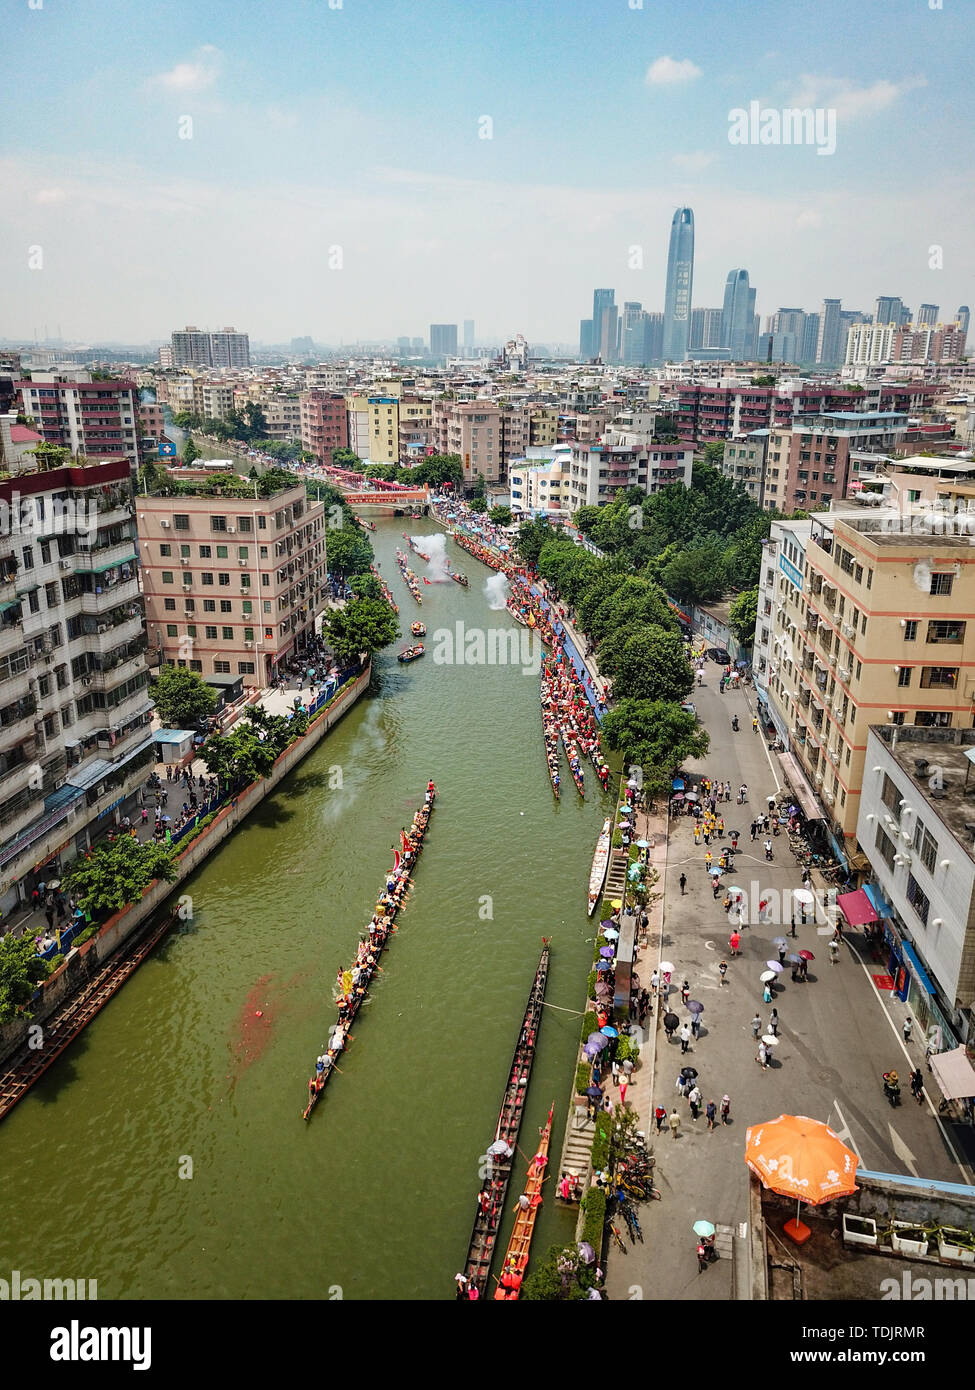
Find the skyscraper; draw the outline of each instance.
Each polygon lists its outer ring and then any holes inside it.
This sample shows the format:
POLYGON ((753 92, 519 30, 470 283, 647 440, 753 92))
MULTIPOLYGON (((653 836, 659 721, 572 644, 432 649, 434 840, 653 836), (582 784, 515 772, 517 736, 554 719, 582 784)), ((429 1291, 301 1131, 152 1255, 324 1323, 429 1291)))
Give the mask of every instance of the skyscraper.
POLYGON ((729 272, 726 282, 721 327, 721 346, 729 348, 732 361, 748 360, 754 356, 757 345, 754 318, 755 290, 750 287, 747 269, 737 269, 729 272))
POLYGON ((873 321, 876 325, 885 326, 889 324, 901 325, 905 322, 907 317, 904 305, 900 297, 888 296, 883 296, 877 298, 873 321))
POLYGON ((664 318, 663 312, 644 312, 644 348, 643 363, 648 364, 662 360, 662 349, 664 318))
POLYGON ((937 305, 924 303, 919 306, 917 321, 915 327, 919 329, 930 328, 936 327, 938 320, 939 306, 937 305))
POLYGON ((685 360, 688 351, 693 287, 694 222, 692 209, 685 207, 677 210, 673 217, 670 237, 665 294, 664 323, 662 354, 664 359, 679 362, 685 360))
POLYGON ((615 304, 615 291, 611 289, 596 289, 593 294, 592 339, 592 356, 599 356, 604 363, 618 362, 619 328, 618 310, 615 304))
POLYGON ((641 365, 644 361, 645 339, 644 314, 641 302, 629 301, 623 304, 621 362, 625 365, 641 365))
POLYGON ((580 340, 579 357, 584 361, 590 361, 595 355, 593 348, 593 319, 582 319, 580 323, 580 340))
POLYGON ((840 299, 824 299, 820 313, 815 362, 826 364, 838 364, 844 361, 846 344, 843 340, 840 299))
POLYGON ((195 365, 215 367, 246 367, 250 366, 249 339, 247 333, 239 333, 231 326, 217 332, 201 331, 193 326, 187 326, 184 330, 172 332, 171 339, 173 365, 177 367, 195 365))
POLYGON ((799 348, 798 359, 800 363, 810 364, 816 362, 816 349, 819 332, 820 316, 817 312, 805 315, 799 348))
POLYGON ((960 327, 962 334, 962 349, 964 352, 964 345, 967 338, 970 320, 970 311, 968 305, 961 305, 957 311, 955 317, 955 321, 960 327))
POLYGON ((688 347, 690 351, 721 347, 721 332, 722 310, 718 308, 692 308, 688 347))
POLYGON ((431 356, 436 357, 446 356, 455 357, 457 353, 457 324, 430 324, 430 344, 431 356))
POLYGON ((472 351, 474 347, 475 324, 473 319, 469 319, 463 321, 463 344, 465 351, 472 351))

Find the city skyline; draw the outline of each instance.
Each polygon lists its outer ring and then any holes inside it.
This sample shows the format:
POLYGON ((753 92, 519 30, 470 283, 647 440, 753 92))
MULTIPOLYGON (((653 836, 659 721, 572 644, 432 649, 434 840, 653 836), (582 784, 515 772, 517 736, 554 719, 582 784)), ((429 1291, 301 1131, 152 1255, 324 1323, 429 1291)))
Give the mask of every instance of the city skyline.
POLYGON ((740 13, 706 0, 693 35, 678 14, 620 7, 601 16, 602 64, 593 72, 588 15, 552 0, 536 0, 529 14, 433 0, 422 10, 389 0, 379 28, 373 11, 285 1, 269 30, 259 16, 219 0, 204 15, 180 0, 158 15, 104 0, 97 15, 23 7, 8 22, 8 62, 31 77, 7 122, 2 178, 19 196, 4 200, 0 269, 6 290, 2 335, 27 339, 40 324, 59 324, 66 339, 136 341, 165 338, 176 322, 245 323, 254 341, 285 342, 299 332, 322 342, 388 339, 473 315, 485 340, 523 331, 529 341, 577 341, 579 304, 600 284, 654 312, 663 310, 669 220, 681 205, 695 208, 695 304, 720 305, 728 266, 747 265, 761 291, 760 316, 793 302, 812 310, 828 296, 867 310, 882 292, 952 308, 970 301, 975 255, 963 233, 975 210, 975 195, 956 162, 957 133, 973 104, 962 64, 971 40, 971 18, 901 0, 857 17, 860 60, 852 66, 837 43, 848 21, 839 0, 820 5, 814 27, 803 11, 759 2, 740 13), (836 109, 837 151, 827 159, 808 146, 736 146, 728 141, 729 113, 754 101, 770 106, 836 109), (377 43, 394 52, 419 41, 452 56, 422 104, 401 65, 363 62, 377 43), (557 31, 561 91, 587 90, 586 103, 554 102, 537 69, 557 31), (28 268, 31 247, 42 250, 43 268, 28 268))

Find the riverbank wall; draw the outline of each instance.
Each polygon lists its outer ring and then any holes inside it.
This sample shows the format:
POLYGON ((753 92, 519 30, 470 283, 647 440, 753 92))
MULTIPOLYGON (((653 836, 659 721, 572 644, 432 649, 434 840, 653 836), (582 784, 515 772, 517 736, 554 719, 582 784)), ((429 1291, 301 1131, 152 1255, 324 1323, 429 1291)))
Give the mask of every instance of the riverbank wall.
MULTIPOLYGON (((7 1062, 39 1035, 28 1031, 52 1018, 70 997, 85 986, 110 956, 125 949, 154 914, 179 892, 181 884, 230 836, 252 811, 277 790, 285 778, 315 749, 328 732, 367 690, 371 676, 371 662, 357 678, 347 684, 317 715, 307 732, 281 754, 268 777, 247 787, 216 813, 212 822, 196 836, 178 857, 177 878, 173 883, 154 881, 139 901, 110 916, 91 939, 68 952, 62 965, 41 985, 40 997, 34 1000, 31 1019, 19 1018, 0 1027, 0 1064, 7 1062)), ((185 920, 191 920, 192 904, 188 902, 180 907, 185 920)))

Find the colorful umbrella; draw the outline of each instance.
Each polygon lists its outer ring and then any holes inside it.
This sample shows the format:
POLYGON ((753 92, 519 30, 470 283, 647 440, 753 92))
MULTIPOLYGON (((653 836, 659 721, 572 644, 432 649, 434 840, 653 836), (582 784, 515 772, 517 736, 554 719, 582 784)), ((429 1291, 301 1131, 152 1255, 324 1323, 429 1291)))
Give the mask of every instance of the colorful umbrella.
POLYGON ((780 936, 772 939, 772 944, 777 947, 785 947, 787 944, 786 938, 780 936))
POLYGON ((587 1040, 587 1047, 591 1047, 600 1050, 609 1045, 609 1040, 600 1032, 595 1032, 590 1034, 587 1040))
POLYGON ((611 928, 615 927, 616 923, 613 919, 606 919, 600 923, 601 928, 611 928))
POLYGON ((685 781, 679 778, 672 779, 672 789, 676 791, 683 791, 685 788, 685 781))
POLYGON ((651 843, 644 839, 642 839, 635 842, 636 847, 643 849, 649 848, 651 843))
POLYGON ((689 1000, 686 1006, 687 1010, 693 1014, 700 1015, 704 1010, 704 1005, 700 1002, 696 1000, 689 1000))
POLYGON ((787 961, 792 964, 798 964, 800 960, 799 954, 793 953, 789 953, 786 957, 787 961))
POLYGON ((610 971, 612 968, 609 962, 602 959, 597 965, 597 971, 610 971))
POLYGON ((799 958, 807 961, 811 961, 815 959, 814 955, 810 950, 803 949, 798 952, 799 958))
POLYGON ((659 968, 660 972, 664 974, 672 974, 676 968, 674 964, 668 961, 660 961, 659 968))
POLYGON ((622 901, 619 899, 612 899, 611 902, 611 906, 617 909, 622 908, 622 901))
POLYGON ((780 1115, 777 1119, 747 1128, 745 1139, 745 1162, 766 1188, 780 1195, 795 1197, 797 1201, 797 1217, 784 1225, 786 1234, 804 1239, 809 1229, 800 1224, 798 1217, 800 1201, 817 1206, 857 1191, 855 1177, 858 1159, 824 1123, 802 1116, 780 1115))
POLYGON ((616 940, 619 936, 619 931, 611 927, 603 930, 602 934, 606 940, 616 940))
POLYGON ((715 1227, 711 1223, 704 1220, 699 1220, 692 1227, 693 1232, 700 1237, 709 1237, 715 1234, 715 1227))
POLYGON ((685 798, 683 793, 679 792, 673 795, 671 799, 676 802, 683 801, 685 798))
POLYGON ((708 871, 711 876, 715 878, 719 877, 723 872, 722 868, 718 866, 711 866, 708 871))
POLYGON ((766 964, 769 970, 770 970, 776 975, 783 972, 783 965, 778 961, 768 960, 766 964))
POLYGON ((588 1097, 595 1098, 602 1098, 602 1092, 600 1087, 594 1085, 589 1087, 588 1087, 585 1093, 588 1097))
POLYGON ((603 1026, 600 1031, 601 1034, 608 1038, 618 1038, 619 1036, 618 1030, 610 1026, 603 1026))
POLYGON ((599 950, 599 955, 605 959, 611 959, 615 954, 613 946, 605 946, 599 950))

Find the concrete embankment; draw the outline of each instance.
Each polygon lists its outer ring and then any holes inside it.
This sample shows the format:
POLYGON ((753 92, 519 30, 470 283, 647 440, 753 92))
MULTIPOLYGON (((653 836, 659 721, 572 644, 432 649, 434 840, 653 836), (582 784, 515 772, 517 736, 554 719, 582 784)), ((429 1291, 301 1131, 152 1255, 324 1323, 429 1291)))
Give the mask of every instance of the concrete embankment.
POLYGON ((354 705, 370 684, 371 665, 367 665, 361 675, 346 685, 329 704, 322 709, 305 734, 281 754, 268 777, 247 787, 218 812, 213 820, 178 856, 177 878, 173 884, 155 881, 147 890, 142 899, 110 917, 86 943, 68 953, 63 964, 43 983, 40 999, 34 1002, 32 1020, 20 1018, 0 1027, 0 1063, 8 1061, 28 1043, 28 1027, 51 1020, 68 999, 87 984, 111 955, 126 948, 152 916, 179 892, 179 887, 267 796, 272 795, 289 773, 317 746, 332 726, 354 705))

